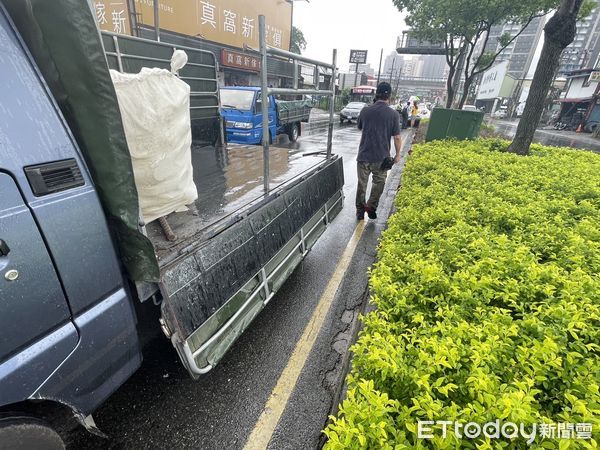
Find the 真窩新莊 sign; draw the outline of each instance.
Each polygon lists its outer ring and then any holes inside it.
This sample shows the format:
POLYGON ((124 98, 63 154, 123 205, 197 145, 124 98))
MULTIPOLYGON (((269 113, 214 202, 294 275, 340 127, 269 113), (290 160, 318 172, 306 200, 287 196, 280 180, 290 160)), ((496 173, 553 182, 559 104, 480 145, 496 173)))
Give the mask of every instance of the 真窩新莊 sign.
MULTIPOLYGON (((292 7, 289 2, 278 0, 255 0, 242 2, 235 0, 160 0, 158 5, 159 9, 159 25, 161 29, 207 40, 213 42, 240 48, 248 47, 259 48, 259 33, 258 16, 263 13, 266 18, 267 45, 289 51, 292 23, 292 7)), ((152 0, 94 0, 93 4, 97 23, 102 30, 131 35, 131 17, 135 15, 139 24, 150 28, 154 27, 154 4, 152 0), (129 8, 129 4, 133 4, 133 15, 129 8)))

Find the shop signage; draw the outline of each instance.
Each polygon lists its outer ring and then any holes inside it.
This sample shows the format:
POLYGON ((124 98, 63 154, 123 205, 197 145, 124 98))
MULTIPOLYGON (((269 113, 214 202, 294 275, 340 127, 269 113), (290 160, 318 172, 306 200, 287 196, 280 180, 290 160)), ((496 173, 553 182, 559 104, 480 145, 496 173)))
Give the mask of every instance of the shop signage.
POLYGON ((261 62, 260 57, 244 54, 222 49, 221 54, 221 65, 227 67, 250 71, 259 72, 261 67, 261 62))
POLYGON ((127 0, 113 0, 109 1, 94 1, 93 4, 94 13, 98 26, 105 31, 109 31, 121 34, 131 34, 131 27, 129 10, 127 0))
POLYGON ((490 68, 483 74, 479 89, 477 96, 477 100, 492 99, 496 98, 499 96, 507 71, 509 61, 504 61, 490 68))
MULTIPOLYGON (((289 51, 292 23, 292 7, 291 2, 279 0, 254 0, 250 1, 228 0, 158 0, 159 24, 161 29, 207 40, 213 42, 240 48, 248 47, 259 48, 259 30, 258 17, 261 13, 266 16, 266 35, 268 45, 289 51)), ((92 0, 97 22, 102 30, 126 34, 130 34, 131 28, 128 20, 134 13, 139 24, 150 28, 154 27, 154 4, 152 0, 92 0), (133 14, 129 10, 128 4, 133 4, 133 14)))

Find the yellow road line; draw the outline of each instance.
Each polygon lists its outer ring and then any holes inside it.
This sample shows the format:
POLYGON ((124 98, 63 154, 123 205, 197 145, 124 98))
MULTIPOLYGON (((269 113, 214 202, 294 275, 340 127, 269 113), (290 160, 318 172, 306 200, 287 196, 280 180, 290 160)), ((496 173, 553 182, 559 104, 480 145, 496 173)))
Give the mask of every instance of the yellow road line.
POLYGON ((256 424, 245 445, 245 450, 261 450, 266 449, 287 404, 310 352, 313 347, 338 289, 348 268, 354 253, 365 228, 365 221, 360 221, 357 226, 345 249, 325 290, 290 358, 270 396, 256 424))

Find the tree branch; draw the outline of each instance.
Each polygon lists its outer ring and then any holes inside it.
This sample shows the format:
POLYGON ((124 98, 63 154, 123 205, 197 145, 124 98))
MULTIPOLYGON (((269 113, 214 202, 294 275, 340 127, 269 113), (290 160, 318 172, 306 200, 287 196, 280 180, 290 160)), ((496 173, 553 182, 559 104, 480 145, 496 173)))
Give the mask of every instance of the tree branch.
POLYGON ((469 69, 471 60, 477 43, 482 33, 486 30, 483 26, 483 22, 479 24, 479 28, 473 40, 473 41, 468 40, 470 48, 466 61, 465 66, 465 80, 469 79, 469 69))
MULTIPOLYGON (((481 60, 481 59, 485 53, 485 49, 489 40, 490 31, 491 29, 491 25, 489 25, 486 34, 483 44, 482 51, 477 58, 477 59, 473 67, 473 74, 471 75, 475 76, 482 72, 477 72, 476 69, 479 64, 481 60)), ((494 60, 496 59, 495 57, 494 60)))
POLYGON ((451 67, 453 67, 455 63, 454 60, 454 44, 453 39, 451 35, 450 36, 449 34, 444 43, 445 45, 446 54, 446 58, 447 64, 451 67), (449 42, 450 44, 447 43, 449 42))

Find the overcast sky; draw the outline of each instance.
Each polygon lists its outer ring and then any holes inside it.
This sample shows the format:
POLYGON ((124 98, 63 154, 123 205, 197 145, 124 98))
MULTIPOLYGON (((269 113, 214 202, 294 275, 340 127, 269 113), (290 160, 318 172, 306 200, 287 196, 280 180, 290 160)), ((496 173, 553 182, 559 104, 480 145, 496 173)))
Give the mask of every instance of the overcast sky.
POLYGON ((300 1, 294 1, 294 15, 293 22, 295 26, 301 29, 307 42, 307 47, 303 54, 309 57, 324 61, 331 61, 333 47, 338 49, 338 66, 342 70, 348 70, 349 49, 368 50, 368 61, 377 72, 379 62, 380 50, 384 49, 384 59, 395 49, 396 39, 406 27, 401 13, 397 9, 390 0, 310 0, 310 2, 300 1))

